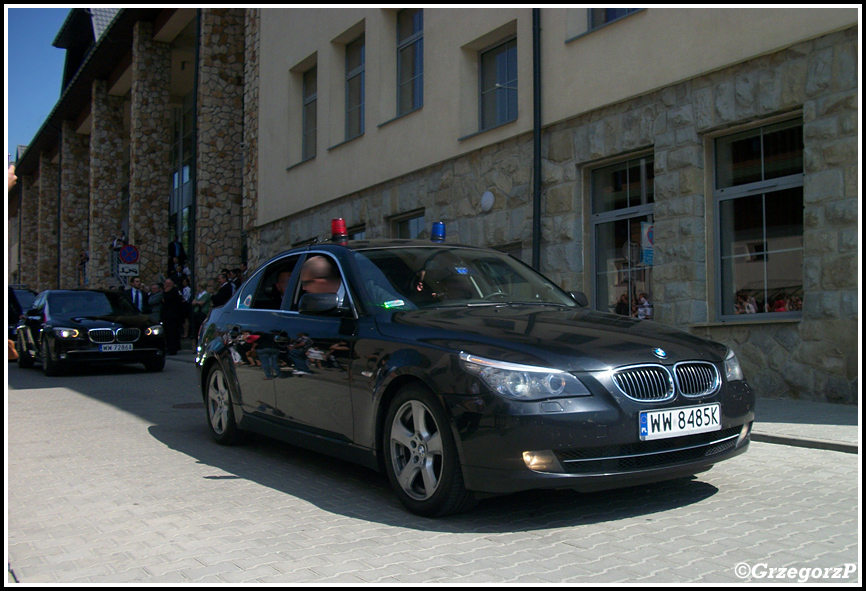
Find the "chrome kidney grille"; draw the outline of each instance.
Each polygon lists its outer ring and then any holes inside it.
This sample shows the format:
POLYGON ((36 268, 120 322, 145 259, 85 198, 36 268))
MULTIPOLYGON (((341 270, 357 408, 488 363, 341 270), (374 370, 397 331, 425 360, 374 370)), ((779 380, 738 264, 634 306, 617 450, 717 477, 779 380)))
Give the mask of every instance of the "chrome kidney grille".
POLYGON ((109 328, 99 328, 95 329, 90 329, 88 332, 89 337, 92 342, 100 344, 110 343, 114 342, 114 331, 109 328))
POLYGON ((117 342, 122 343, 129 343, 137 341, 140 336, 140 329, 136 328, 121 328, 117 329, 115 333, 117 342))
POLYGON ((616 386, 628 397, 641 402, 655 402, 667 400, 673 397, 675 393, 673 380, 667 369, 660 365, 641 365, 618 368, 613 375, 613 380, 616 386))
POLYGON ((131 343, 137 341, 140 336, 140 329, 136 328, 120 328, 116 329, 106 328, 97 328, 88 330, 89 339, 94 343, 103 344, 112 343, 116 341, 120 343, 131 343))
POLYGON ((687 397, 697 397, 710 394, 718 390, 721 385, 721 379, 717 369, 714 365, 704 362, 687 362, 674 365, 674 370, 677 387, 680 393, 687 397))
POLYGON ((715 393, 721 386, 721 379, 717 369, 714 365, 704 362, 685 362, 674 365, 673 376, 667 367, 655 364, 628 366, 615 369, 612 375, 613 382, 620 391, 628 397, 639 402, 658 402, 672 399, 678 390, 685 397, 699 397, 715 393))

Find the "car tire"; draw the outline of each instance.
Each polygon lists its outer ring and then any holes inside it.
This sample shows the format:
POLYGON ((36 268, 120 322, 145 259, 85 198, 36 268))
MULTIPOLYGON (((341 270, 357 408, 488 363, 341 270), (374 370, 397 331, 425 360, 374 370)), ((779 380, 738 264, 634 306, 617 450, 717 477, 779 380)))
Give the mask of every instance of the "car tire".
POLYGON ((236 424, 227 377, 222 369, 218 364, 214 364, 209 371, 206 383, 205 404, 208 425, 214 440, 221 445, 235 445, 241 441, 242 432, 236 424))
POLYGON ((144 366, 147 372, 158 372, 163 370, 165 365, 165 356, 156 356, 144 362, 144 366))
POLYGON ((441 517, 469 510, 475 504, 474 493, 465 489, 457 450, 450 427, 450 422, 436 397, 421 385, 410 385, 401 390, 390 404, 382 438, 382 445, 387 476, 400 501, 412 512, 427 517, 441 517))
POLYGON ((25 345, 20 331, 17 340, 17 350, 18 358, 17 362, 19 367, 23 369, 28 369, 33 367, 34 363, 34 359, 25 345))
POLYGON ((62 372, 60 362, 52 358, 50 346, 47 339, 42 339, 42 366, 44 375, 51 377, 59 376, 62 372))

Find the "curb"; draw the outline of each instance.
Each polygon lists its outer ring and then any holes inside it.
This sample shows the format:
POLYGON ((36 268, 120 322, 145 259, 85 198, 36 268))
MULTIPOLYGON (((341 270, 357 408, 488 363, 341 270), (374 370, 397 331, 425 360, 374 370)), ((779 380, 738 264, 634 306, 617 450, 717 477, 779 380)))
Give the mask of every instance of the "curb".
POLYGON ((752 441, 762 442, 806 448, 840 452, 844 453, 857 454, 859 450, 857 444, 851 444, 821 440, 810 439, 766 434, 767 433, 756 433, 752 431, 751 438, 752 441))

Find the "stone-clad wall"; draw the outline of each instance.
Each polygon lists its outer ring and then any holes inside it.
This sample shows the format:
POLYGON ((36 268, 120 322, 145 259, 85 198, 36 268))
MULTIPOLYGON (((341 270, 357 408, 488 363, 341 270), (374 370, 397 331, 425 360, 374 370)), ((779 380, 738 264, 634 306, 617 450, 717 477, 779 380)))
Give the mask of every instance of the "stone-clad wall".
POLYGON ((140 250, 139 273, 147 281, 165 270, 167 259, 167 245, 174 237, 169 237, 168 222, 170 182, 170 152, 172 140, 169 107, 171 72, 171 45, 153 40, 152 23, 136 22, 133 33, 132 89, 131 127, 130 132, 129 242, 140 250))
POLYGON ((72 122, 64 120, 62 129, 61 150, 61 205, 60 226, 61 288, 70 288, 79 286, 79 271, 78 264, 80 251, 88 249, 89 201, 89 137, 75 132, 72 122))
POLYGON ((245 10, 244 98, 244 145, 243 149, 244 159, 242 207, 243 211, 243 229, 249 233, 254 231, 257 219, 258 185, 258 131, 259 61, 261 9, 254 8, 245 10))
POLYGON ((857 332, 860 301, 858 287, 858 161, 857 27, 793 46, 786 51, 750 62, 732 81, 716 80, 705 89, 706 100, 714 98, 715 108, 696 112, 703 117, 743 117, 789 106, 802 106, 804 150, 804 296, 802 321, 793 324, 712 326, 700 332, 736 348, 752 385, 762 394, 853 403, 857 402, 857 373, 860 354, 857 332))
POLYGON ((17 181, 21 184, 21 240, 20 244, 21 252, 19 263, 19 282, 29 285, 33 289, 38 289, 38 239, 38 228, 39 186, 37 178, 33 175, 25 175, 17 181))
POLYGON ((120 222, 123 183, 122 156, 124 127, 123 122, 124 98, 108 95, 106 81, 94 80, 92 87, 92 129, 90 139, 90 184, 89 249, 88 278, 90 287, 109 287, 113 282, 111 278, 110 243, 115 238, 120 222))
POLYGON ((198 282, 214 279, 222 267, 234 268, 240 263, 242 220, 243 153, 242 149, 244 118, 244 60, 245 18, 243 9, 203 9, 201 13, 201 44, 199 54, 199 87, 197 91, 197 125, 198 133, 196 175, 196 213, 195 274, 198 282))
POLYGON ((58 288, 58 232, 59 168, 57 164, 52 163, 49 154, 41 153, 39 160, 39 195, 38 218, 38 275, 37 284, 39 290, 58 288))
MULTIPOLYGON (((856 56, 857 28, 808 42, 553 125, 545 130, 543 142, 543 193, 541 270, 565 289, 591 292, 591 278, 583 266, 590 263, 589 172, 600 164, 645 153, 654 155, 655 224, 654 302, 657 322, 683 327, 734 347, 752 384, 761 395, 855 402, 857 385, 857 133, 856 56), (712 251, 714 228, 707 226, 708 212, 712 207, 712 186, 707 184, 707 166, 713 137, 735 127, 787 114, 803 117, 805 152, 804 306, 802 321, 731 325, 714 323, 711 313, 714 297, 707 288, 716 269, 712 251)), ((391 217, 424 208, 426 225, 441 220, 448 224, 448 241, 489 246, 521 243, 526 261, 530 255, 532 136, 525 135, 347 196, 311 210, 258 228, 253 267, 294 243, 315 237, 328 238, 330 218, 343 217, 350 226, 365 223, 368 238, 390 236, 391 217), (492 190, 496 203, 489 213, 480 212, 480 195, 492 190)))

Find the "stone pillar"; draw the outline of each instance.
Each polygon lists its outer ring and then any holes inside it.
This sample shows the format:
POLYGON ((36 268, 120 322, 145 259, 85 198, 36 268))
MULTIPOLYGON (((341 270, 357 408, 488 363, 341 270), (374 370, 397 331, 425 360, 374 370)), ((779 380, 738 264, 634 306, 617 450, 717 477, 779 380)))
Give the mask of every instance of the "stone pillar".
POLYGON ((243 227, 247 233, 249 264, 250 269, 258 266, 263 260, 260 254, 258 232, 256 228, 258 196, 258 143, 259 123, 258 119, 259 107, 259 60, 261 9, 246 9, 246 34, 244 62, 244 117, 243 172, 243 227))
POLYGON ((69 288, 81 286, 84 278, 79 275, 79 253, 88 249, 89 199, 89 137, 76 133, 71 121, 64 121, 62 129, 61 152, 60 266, 60 288, 69 288))
POLYGON ((655 239, 653 276, 654 294, 654 319, 666 324, 682 326, 708 321, 706 278, 707 258, 706 247, 704 165, 704 149, 695 124, 692 81, 662 90, 658 96, 658 114, 653 126, 655 130, 654 181, 655 203, 654 211, 655 239))
POLYGON ((37 178, 31 174, 18 179, 21 186, 20 221, 21 231, 21 251, 19 263, 19 282, 26 284, 35 290, 38 284, 38 228, 39 186, 37 178))
POLYGON ((58 288, 58 232, 59 168, 57 164, 52 163, 49 154, 41 153, 39 160, 39 188, 38 227, 37 290, 54 289, 58 288))
POLYGON ((92 129, 90 139, 90 193, 88 278, 90 287, 108 287, 112 282, 110 257, 114 255, 110 245, 120 227, 121 204, 123 185, 123 115, 124 103, 122 98, 108 95, 106 81, 95 80, 92 89, 92 129))
POLYGON ((199 86, 197 90, 197 116, 196 207, 195 275, 198 283, 215 277, 222 267, 232 268, 240 264, 242 221, 242 185, 243 181, 242 148, 244 121, 244 44, 245 30, 244 9, 221 9, 201 10, 201 39, 199 63, 199 86))
POLYGON ((147 283, 164 271, 169 240, 167 218, 169 210, 171 129, 169 108, 171 69, 171 48, 169 44, 153 41, 152 23, 140 21, 135 24, 133 35, 132 89, 130 144, 130 164, 129 241, 138 247, 140 254, 140 274, 147 283))

